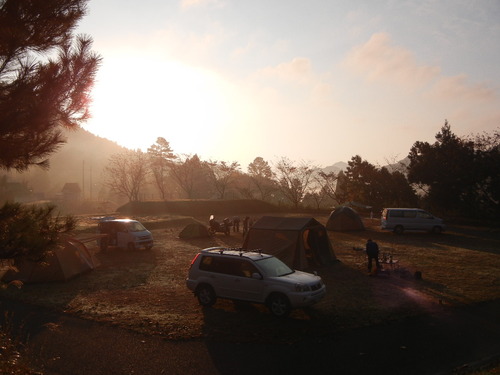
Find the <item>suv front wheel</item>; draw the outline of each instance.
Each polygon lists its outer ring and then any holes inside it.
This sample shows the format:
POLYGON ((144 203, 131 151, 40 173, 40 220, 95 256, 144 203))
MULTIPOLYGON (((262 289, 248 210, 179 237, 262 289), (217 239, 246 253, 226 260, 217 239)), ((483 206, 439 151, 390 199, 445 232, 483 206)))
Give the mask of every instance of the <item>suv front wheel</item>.
POLYGON ((290 302, 286 296, 280 293, 273 293, 268 297, 267 302, 267 306, 272 314, 277 317, 284 317, 288 316, 291 310, 290 302))
POLYGON ((205 306, 212 306, 216 301, 216 297, 215 293, 213 289, 210 285, 204 284, 203 284, 197 287, 196 294, 200 305, 205 306))

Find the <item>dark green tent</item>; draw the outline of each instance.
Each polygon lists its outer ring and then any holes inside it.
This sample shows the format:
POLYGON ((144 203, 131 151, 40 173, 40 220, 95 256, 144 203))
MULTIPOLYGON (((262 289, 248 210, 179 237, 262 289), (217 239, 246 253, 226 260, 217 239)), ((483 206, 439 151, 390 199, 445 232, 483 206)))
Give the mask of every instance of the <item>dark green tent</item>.
POLYGON ((361 218, 357 212, 353 209, 349 207, 345 206, 340 206, 335 209, 330 215, 326 225, 326 229, 332 231, 337 231, 341 232, 346 231, 361 231, 365 229, 361 218))
POLYGON ((208 228, 204 225, 200 223, 191 223, 186 226, 179 234, 179 238, 183 239, 198 238, 209 237, 208 228))
POLYGON ((300 270, 310 269, 317 265, 323 265, 330 264, 336 259, 325 227, 315 219, 310 217, 278 217, 264 216, 253 224, 246 236, 242 247, 249 250, 260 249, 265 253, 274 255, 292 268, 300 270))

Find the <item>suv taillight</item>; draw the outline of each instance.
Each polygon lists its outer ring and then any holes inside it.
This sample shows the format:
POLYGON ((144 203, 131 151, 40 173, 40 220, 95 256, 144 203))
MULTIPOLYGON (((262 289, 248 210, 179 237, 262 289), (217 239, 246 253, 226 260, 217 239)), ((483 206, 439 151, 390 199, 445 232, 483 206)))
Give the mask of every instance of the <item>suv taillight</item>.
POLYGON ((196 254, 194 258, 193 258, 189 267, 189 269, 191 268, 200 254, 198 254, 200 253, 196 254))

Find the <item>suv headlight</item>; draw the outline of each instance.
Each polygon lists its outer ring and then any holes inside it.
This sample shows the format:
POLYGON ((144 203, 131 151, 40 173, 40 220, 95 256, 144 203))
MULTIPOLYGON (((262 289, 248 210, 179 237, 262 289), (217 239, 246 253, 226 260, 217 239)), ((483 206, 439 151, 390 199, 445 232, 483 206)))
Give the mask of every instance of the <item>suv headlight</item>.
POLYGON ((295 284, 295 291, 298 292, 305 292, 310 290, 310 287, 308 285, 300 284, 295 284))

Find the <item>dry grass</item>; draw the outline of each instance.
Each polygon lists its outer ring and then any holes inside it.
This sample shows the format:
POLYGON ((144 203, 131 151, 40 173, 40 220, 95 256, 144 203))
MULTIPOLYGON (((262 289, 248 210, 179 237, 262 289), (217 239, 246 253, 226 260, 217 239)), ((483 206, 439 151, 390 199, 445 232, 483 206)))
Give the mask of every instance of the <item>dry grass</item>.
MULTIPOLYGON (((178 217, 143 217, 143 223, 153 231, 156 243, 152 251, 127 252, 114 249, 103 254, 94 246, 90 247, 101 265, 92 272, 65 283, 26 285, 21 289, 9 288, 2 291, 2 295, 61 310, 88 319, 100 321, 138 331, 178 340, 200 337, 240 341, 293 342, 306 333, 320 335, 335 331, 378 323, 449 306, 492 300, 500 297, 500 236, 498 232, 478 228, 456 227, 443 235, 432 235, 425 233, 409 233, 399 236, 379 230, 375 223, 367 223, 367 231, 343 233, 329 232, 339 263, 318 269, 328 288, 327 298, 309 309, 293 311, 290 319, 276 321, 263 306, 220 301, 211 309, 201 308, 192 294, 185 286, 186 273, 192 258, 200 248, 218 245, 236 247, 242 244, 241 234, 233 234, 229 237, 219 234, 212 238, 187 241, 178 239, 178 232, 194 218, 178 217), (365 253, 355 249, 363 246, 369 236, 378 242, 382 252, 391 253, 399 262, 399 270, 393 270, 389 277, 367 277, 365 253), (423 280, 414 280, 413 275, 416 270, 422 272, 423 280)), ((82 228, 83 233, 93 231, 93 221, 87 221, 87 226, 82 228)), ((315 215, 316 219, 324 223, 328 217, 315 215)))

